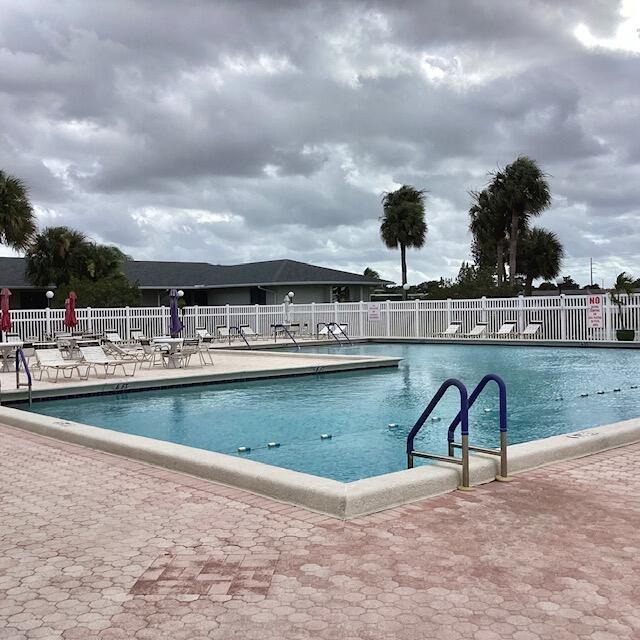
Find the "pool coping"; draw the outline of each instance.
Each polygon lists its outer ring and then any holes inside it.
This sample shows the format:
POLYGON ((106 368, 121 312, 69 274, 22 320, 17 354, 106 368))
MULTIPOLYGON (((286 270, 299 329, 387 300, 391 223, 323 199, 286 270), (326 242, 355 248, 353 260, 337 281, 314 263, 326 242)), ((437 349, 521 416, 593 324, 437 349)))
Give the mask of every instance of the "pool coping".
MULTIPOLYGON (((7 407, 0 407, 0 423, 48 437, 136 460, 230 486, 346 520, 455 490, 460 482, 459 466, 444 463, 436 463, 346 483, 270 465, 256 461, 69 421, 7 407)), ((640 417, 630 420, 509 446, 509 474, 515 474, 561 461, 582 457, 640 441, 640 417)), ((471 456, 470 469, 472 485, 480 485, 493 481, 498 473, 498 460, 492 456, 477 454, 471 456)))
MULTIPOLYGON (((115 377, 111 380, 107 378, 96 378, 86 381, 73 380, 72 384, 61 382, 47 388, 38 388, 35 384, 32 390, 33 401, 102 395, 108 395, 116 393, 148 391, 172 388, 187 387, 288 377, 294 377, 398 367, 401 357, 333 354, 317 354, 305 352, 287 352, 287 358, 320 359, 325 363, 305 366, 257 369, 249 371, 240 371, 219 373, 215 371, 215 364, 208 372, 206 367, 196 373, 190 370, 188 375, 180 375, 185 369, 176 369, 176 375, 171 377, 153 378, 115 377)), ((24 403, 28 400, 28 390, 2 390, 0 401, 4 404, 24 403)), ((258 351, 217 349, 216 353, 232 352, 235 358, 252 357, 258 351)), ((282 353, 266 350, 259 356, 277 358, 282 357, 282 353)))

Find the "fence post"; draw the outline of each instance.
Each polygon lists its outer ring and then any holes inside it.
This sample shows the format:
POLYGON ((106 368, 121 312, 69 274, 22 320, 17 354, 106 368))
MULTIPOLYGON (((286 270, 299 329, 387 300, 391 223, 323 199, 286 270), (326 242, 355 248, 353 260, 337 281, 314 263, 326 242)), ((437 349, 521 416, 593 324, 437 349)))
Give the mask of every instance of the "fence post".
POLYGON ((337 300, 334 303, 334 322, 339 325, 339 304, 337 300))
POLYGON ((560 334, 561 340, 566 340, 567 332, 567 320, 566 313, 565 294, 560 294, 560 334))
POLYGON ((197 304, 193 306, 194 314, 194 329, 199 326, 199 304, 198 306, 197 304))
POLYGON ((604 298, 606 325, 606 339, 612 342, 614 334, 613 327, 614 323, 613 318, 613 306, 610 298, 609 293, 605 293, 604 298))
POLYGON ((518 332, 521 334, 524 330, 524 298, 522 294, 518 295, 518 332))
MULTIPOLYGON (((482 296, 481 301, 481 322, 486 323, 488 324, 487 315, 487 300, 486 296, 482 296)), ((486 330, 489 331, 489 329, 486 330)))
POLYGON ((309 330, 312 335, 315 335, 316 329, 316 309, 315 311, 316 303, 312 301, 311 306, 311 326, 309 330))
POLYGON ((47 307, 46 310, 45 318, 46 322, 46 334, 45 338, 49 338, 52 337, 51 326, 51 311, 49 307, 47 307))
POLYGON ((452 320, 452 301, 449 297, 447 300, 446 308, 447 322, 447 327, 451 324, 452 320))
POLYGON ((131 327, 130 308, 131 307, 127 306, 125 308, 125 330, 126 340, 129 340, 130 338, 131 327))
POLYGON ((93 325, 92 310, 91 306, 86 308, 87 322, 87 326, 89 331, 92 332, 93 330, 93 325))
POLYGON ((415 337, 418 338, 420 337, 420 317, 419 300, 415 298, 414 302, 415 306, 414 314, 415 326, 415 337))
POLYGON ((160 335, 166 335, 169 333, 168 324, 168 317, 167 308, 163 304, 161 308, 162 328, 162 334, 160 335))
POLYGON ((364 328, 363 330, 364 322, 363 314, 364 306, 364 302, 359 300, 358 315, 358 337, 364 337, 364 328))
POLYGON ((225 307, 226 327, 229 328, 230 326, 230 305, 226 303, 225 307))
POLYGON ((386 337, 390 337, 391 333, 390 328, 390 302, 388 299, 385 303, 385 307, 386 329, 386 337))
POLYGON ((254 313, 255 311, 255 316, 254 329, 257 333, 261 333, 261 329, 259 321, 259 305, 255 303, 254 307, 255 307, 254 313))

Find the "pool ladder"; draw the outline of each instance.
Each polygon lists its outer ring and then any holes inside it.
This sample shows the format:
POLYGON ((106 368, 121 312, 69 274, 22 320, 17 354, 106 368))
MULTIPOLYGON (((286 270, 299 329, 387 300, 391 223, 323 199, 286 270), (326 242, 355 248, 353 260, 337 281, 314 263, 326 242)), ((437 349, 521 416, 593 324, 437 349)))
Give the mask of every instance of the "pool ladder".
POLYGON ((458 488, 462 490, 471 490, 469 471, 469 452, 471 451, 500 457, 500 473, 496 476, 496 480, 503 481, 509 481, 507 455, 507 409, 506 386, 502 378, 494 374, 487 374, 482 379, 469 396, 466 386, 460 380, 451 378, 443 383, 417 421, 407 437, 407 452, 408 468, 414 468, 414 457, 437 460, 462 466, 462 481, 458 488), (499 390, 499 413, 500 447, 496 449, 469 445, 469 411, 486 386, 491 380, 497 383, 499 390), (414 447, 414 439, 446 392, 451 387, 457 387, 460 397, 460 409, 456 416, 449 426, 447 438, 448 442, 448 456, 429 452, 417 451, 414 447), (455 432, 458 425, 461 425, 461 443, 455 442, 455 432), (462 453, 461 459, 455 456, 455 449, 460 449, 462 453))
POLYGON ((342 346, 343 342, 347 342, 349 345, 353 345, 349 337, 341 325, 335 322, 326 323, 324 322, 318 322, 316 325, 316 339, 320 339, 320 332, 322 327, 326 327, 328 335, 330 335, 342 346))

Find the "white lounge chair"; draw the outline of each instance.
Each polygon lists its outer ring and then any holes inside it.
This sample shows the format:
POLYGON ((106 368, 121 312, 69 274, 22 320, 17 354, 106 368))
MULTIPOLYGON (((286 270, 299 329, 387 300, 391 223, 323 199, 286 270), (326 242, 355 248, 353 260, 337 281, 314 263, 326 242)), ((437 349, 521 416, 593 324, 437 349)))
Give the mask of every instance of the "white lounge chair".
POLYGON ((80 379, 86 380, 88 377, 89 369, 87 365, 85 376, 81 372, 80 367, 84 365, 82 362, 65 359, 56 344, 49 344, 45 345, 35 345, 34 348, 36 361, 31 368, 32 372, 39 374, 37 380, 42 380, 42 374, 46 371, 48 380, 51 380, 51 372, 56 371, 54 382, 58 381, 60 373, 62 372, 63 378, 70 379, 75 371, 80 379))
POLYGON ((251 326, 247 324, 242 324, 239 328, 244 336, 248 338, 252 338, 256 340, 260 338, 261 334, 255 331, 251 326))
POLYGON ((132 377, 135 373, 138 362, 135 358, 122 359, 117 359, 107 354, 99 343, 89 342, 91 343, 81 343, 78 345, 82 358, 82 362, 88 366, 89 370, 93 369, 98 376, 97 367, 104 367, 104 376, 114 375, 118 368, 122 369, 124 377, 132 377), (127 372, 126 365, 133 365, 133 369, 131 373, 127 372))
POLYGON ((124 342, 117 331, 108 331, 103 335, 105 335, 105 339, 112 343, 119 343, 124 342))
POLYGON ((514 334, 518 323, 510 321, 511 322, 504 322, 498 330, 494 335, 501 338, 514 334))
POLYGON ((482 335, 486 332, 488 326, 486 322, 482 322, 476 324, 471 331, 462 335, 466 337, 478 337, 482 335))
POLYGON ((537 322, 531 321, 533 322, 529 322, 522 333, 520 333, 520 337, 527 339, 532 337, 536 335, 540 330, 542 326, 542 322, 537 322))
POLYGON ((444 336, 452 336, 457 334, 461 330, 462 326, 462 322, 456 321, 452 321, 445 330, 437 335, 444 336))
POLYGON ((6 333, 6 342, 22 342, 22 340, 19 334, 17 333, 6 333))
POLYGON ((216 330, 217 337, 223 340, 227 340, 230 339, 230 328, 226 326, 218 326, 217 325, 216 330))
POLYGON ((197 327, 195 330, 195 334, 200 338, 207 338, 211 337, 211 335, 205 327, 197 327))

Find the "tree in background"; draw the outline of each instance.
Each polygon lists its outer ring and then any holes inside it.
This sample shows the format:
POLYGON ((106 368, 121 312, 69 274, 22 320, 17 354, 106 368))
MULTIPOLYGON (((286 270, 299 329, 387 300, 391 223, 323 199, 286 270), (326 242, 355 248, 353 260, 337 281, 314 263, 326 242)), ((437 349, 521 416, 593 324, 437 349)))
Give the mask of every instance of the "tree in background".
POLYGON ((497 209, 507 213, 510 221, 508 233, 509 243, 509 284, 514 285, 517 272, 518 241, 521 234, 528 226, 530 218, 539 215, 551 205, 551 196, 549 186, 545 175, 535 161, 525 156, 520 156, 511 164, 493 174, 493 179, 488 189, 495 200, 497 209))
POLYGON ((473 203, 469 211, 470 219, 469 228, 473 236, 471 249, 476 265, 482 269, 492 269, 496 273, 498 287, 506 282, 505 263, 505 250, 507 242, 508 217, 504 210, 500 208, 496 198, 487 188, 479 192, 471 192, 473 203))
MULTIPOLYGON (((384 194, 382 201, 383 207, 383 214, 381 218, 380 234, 383 241, 388 248, 400 248, 401 256, 402 285, 407 284, 406 248, 421 248, 425 243, 427 231, 427 225, 425 219, 425 191, 416 189, 408 185, 404 185, 397 190, 384 194)), ((406 293, 403 289, 403 297, 406 298, 406 293)))
POLYGON ((533 280, 541 278, 548 280, 559 275, 564 254, 564 249, 556 234, 543 228, 532 228, 523 233, 520 239, 517 258, 517 271, 525 277, 525 295, 531 296, 533 280))
POLYGON ((562 277, 562 280, 557 283, 560 293, 565 290, 576 290, 580 289, 579 283, 573 279, 570 275, 562 277))
POLYGON ((47 228, 36 234, 26 251, 26 275, 34 286, 47 286, 51 285, 60 286, 68 283, 73 276, 82 275, 86 269, 86 256, 88 248, 88 241, 84 234, 64 226, 47 228))
POLYGON ((19 251, 27 248, 36 230, 34 212, 29 200, 27 187, 23 181, 0 170, 0 243, 19 251))
POLYGON ((380 279, 380 275, 379 272, 371 268, 368 267, 364 269, 363 274, 366 277, 373 279, 380 279))
POLYGON ((100 245, 91 241, 85 249, 85 269, 87 277, 95 281, 113 276, 122 274, 122 263, 130 258, 118 248, 111 245, 100 245))
POLYGON ((67 284, 59 288, 56 294, 54 305, 60 307, 64 306, 64 302, 70 291, 74 291, 78 298, 78 303, 84 307, 110 307, 139 306, 142 302, 142 294, 137 284, 131 284, 122 273, 95 280, 88 277, 72 277, 67 284))

